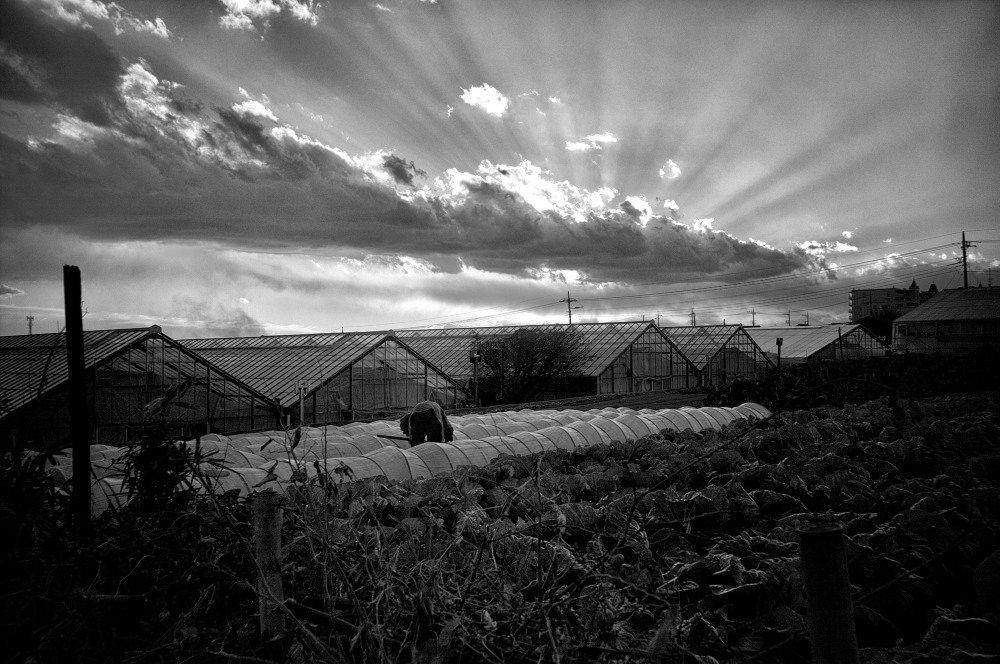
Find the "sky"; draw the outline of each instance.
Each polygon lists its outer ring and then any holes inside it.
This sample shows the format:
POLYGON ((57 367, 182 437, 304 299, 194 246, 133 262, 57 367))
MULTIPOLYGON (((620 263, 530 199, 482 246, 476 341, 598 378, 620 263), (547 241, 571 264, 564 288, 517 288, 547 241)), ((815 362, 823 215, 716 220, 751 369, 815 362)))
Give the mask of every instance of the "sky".
POLYGON ((64 326, 63 265, 82 270, 84 329, 158 326, 176 338, 486 325, 655 319, 664 325, 735 323, 767 325, 846 322, 851 288, 962 287, 962 231, 970 286, 1000 284, 1000 3, 989 1, 765 1, 345 0, 0 0, 0 335, 47 332, 64 326))

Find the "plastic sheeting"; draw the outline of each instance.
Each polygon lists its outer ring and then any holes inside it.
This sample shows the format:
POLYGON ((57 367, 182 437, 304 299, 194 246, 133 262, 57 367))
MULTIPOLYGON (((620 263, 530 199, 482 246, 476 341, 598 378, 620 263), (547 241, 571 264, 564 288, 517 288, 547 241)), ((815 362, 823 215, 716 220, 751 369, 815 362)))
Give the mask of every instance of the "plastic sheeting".
MULTIPOLYGON (((398 420, 303 428, 295 444, 295 430, 224 436, 212 434, 181 443, 191 449, 198 448, 210 462, 202 464, 191 480, 203 490, 217 492, 237 491, 242 496, 265 489, 282 491, 298 472, 312 479, 319 471, 336 483, 380 476, 401 480, 423 479, 455 471, 464 466, 484 466, 500 455, 526 455, 553 450, 572 450, 613 441, 633 440, 665 430, 718 430, 737 420, 766 418, 772 413, 758 404, 746 403, 734 408, 718 407, 667 409, 662 410, 617 408, 533 412, 525 409, 503 413, 449 416, 456 432, 453 443, 426 443, 410 448, 407 442, 378 435, 399 436, 398 420)), ((92 500, 95 515, 123 501, 121 478, 113 476, 114 462, 122 449, 105 446, 93 446, 90 457, 107 472, 93 483, 92 500)), ((58 480, 69 481, 72 470, 70 455, 59 455, 47 472, 58 480)))

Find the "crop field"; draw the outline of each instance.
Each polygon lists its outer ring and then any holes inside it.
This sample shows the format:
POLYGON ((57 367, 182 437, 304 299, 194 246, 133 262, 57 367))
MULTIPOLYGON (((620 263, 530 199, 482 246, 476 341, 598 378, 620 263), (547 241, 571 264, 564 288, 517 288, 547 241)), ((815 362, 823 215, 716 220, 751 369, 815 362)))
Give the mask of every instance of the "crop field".
MULTIPOLYGON (((771 413, 759 405, 745 404, 736 408, 692 407, 635 410, 631 408, 551 409, 461 414, 452 417, 455 440, 451 443, 429 443, 413 448, 401 437, 398 420, 384 420, 227 435, 211 434, 183 442, 182 454, 197 459, 184 483, 208 492, 225 493, 232 491, 245 496, 258 491, 273 490, 282 493, 301 476, 312 478, 320 474, 335 482, 379 476, 397 480, 430 478, 467 466, 483 466, 501 454, 520 456, 556 449, 573 450, 601 443, 632 440, 663 431, 719 429, 738 418, 759 419, 771 413)), ((92 485, 92 513, 101 514, 112 505, 120 507, 129 499, 128 474, 121 459, 129 447, 94 445, 90 447, 91 469, 96 481, 92 485)), ((68 482, 73 472, 72 449, 53 455, 45 470, 59 482, 68 482)))
MULTIPOLYGON (((351 471, 289 474, 282 499, 281 556, 284 630, 269 641, 260 636, 251 510, 239 488, 220 493, 175 490, 151 508, 108 509, 89 541, 46 541, 41 517, 32 523, 32 543, 5 564, 15 574, 3 583, 5 623, 19 635, 14 653, 40 661, 455 662, 809 662, 809 628, 796 525, 829 520, 843 525, 862 662, 980 662, 1000 659, 998 619, 1000 590, 1000 421, 996 394, 969 394, 782 412, 766 418, 741 418, 718 427, 668 428, 622 440, 516 456, 509 453, 429 479, 354 478, 351 471)), ((179 473, 201 466, 214 464, 188 456, 179 473)), ((137 460, 124 457, 129 473, 137 460)))

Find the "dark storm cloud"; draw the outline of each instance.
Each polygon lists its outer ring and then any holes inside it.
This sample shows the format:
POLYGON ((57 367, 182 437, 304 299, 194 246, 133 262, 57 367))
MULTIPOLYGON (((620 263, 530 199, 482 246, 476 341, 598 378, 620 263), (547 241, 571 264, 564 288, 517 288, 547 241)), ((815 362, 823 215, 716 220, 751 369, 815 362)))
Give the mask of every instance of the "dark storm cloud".
POLYGON ((112 137, 96 137, 95 159, 53 144, 32 150, 23 145, 0 165, 4 178, 12 177, 17 163, 29 165, 32 196, 4 193, 4 223, 61 224, 65 229, 94 239, 211 240, 251 249, 275 251, 291 250, 354 249, 364 252, 421 256, 447 273, 457 269, 456 256, 467 266, 524 277, 542 269, 579 271, 592 281, 662 281, 673 278, 723 277, 729 271, 758 270, 757 276, 782 273, 809 264, 809 257, 781 252, 741 241, 724 233, 692 230, 664 217, 653 217, 643 226, 625 210, 610 210, 575 220, 556 210, 540 212, 518 193, 491 182, 469 183, 458 202, 440 196, 402 200, 394 190, 366 179, 361 171, 331 151, 289 138, 280 141, 243 122, 226 124, 226 132, 213 132, 210 144, 219 146, 215 163, 198 162, 177 148, 171 156, 160 150, 126 150, 112 137), (60 164, 60 178, 41 176, 54 160, 60 164), (239 158, 250 152, 263 166, 249 165, 239 158), (98 178, 101 185, 83 181, 98 178))
POLYGON ((49 140, 26 142, 0 134, 5 159, 0 164, 0 176, 7 185, 0 192, 0 221, 12 227, 50 226, 94 240, 210 241, 241 248, 268 251, 349 251, 421 257, 443 272, 455 273, 462 264, 491 272, 534 277, 549 271, 574 270, 591 282, 647 282, 718 278, 753 269, 757 277, 783 273, 811 264, 811 258, 741 241, 725 233, 692 229, 665 217, 647 216, 630 201, 616 207, 595 206, 589 193, 555 181, 532 166, 480 168, 476 174, 461 174, 454 182, 414 189, 413 178, 423 172, 400 155, 379 153, 353 157, 273 121, 273 115, 249 112, 243 107, 205 109, 199 102, 174 98, 176 87, 158 80, 139 63, 122 72, 113 124, 105 129, 85 126, 62 128, 49 140), (537 205, 535 193, 554 189, 571 192, 571 204, 537 205))
POLYGON ((115 90, 124 67, 117 54, 92 31, 49 18, 13 0, 0 0, 0 97, 30 104, 53 104, 63 107, 83 119, 99 126, 109 126, 112 121, 112 114, 119 101, 115 90))

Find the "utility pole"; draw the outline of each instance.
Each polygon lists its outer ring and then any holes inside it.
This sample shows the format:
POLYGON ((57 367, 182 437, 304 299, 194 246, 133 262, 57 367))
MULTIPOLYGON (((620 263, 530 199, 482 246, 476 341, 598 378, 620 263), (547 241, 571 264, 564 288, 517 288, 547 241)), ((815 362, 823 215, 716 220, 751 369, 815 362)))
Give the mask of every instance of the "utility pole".
POLYGON ((696 315, 694 310, 692 309, 690 314, 691 318, 691 326, 696 326, 696 315))
POLYGON ((569 291, 567 291, 567 298, 558 302, 567 302, 567 307, 569 322, 570 325, 572 325, 572 309, 581 309, 583 306, 572 306, 572 302, 576 302, 580 301, 571 297, 569 291))
POLYGON ((963 266, 964 288, 968 289, 967 249, 976 246, 975 244, 966 241, 964 230, 962 233, 962 258, 963 266))
POLYGON ((791 327, 791 314, 790 309, 787 313, 787 326, 791 327))
POLYGON ((966 250, 968 245, 965 238, 965 233, 963 230, 962 235, 962 254, 963 266, 964 288, 968 290, 967 254, 966 250))
POLYGON ((755 320, 755 308, 753 308, 751 309, 752 319, 752 327, 756 327, 755 320))
POLYGON ((28 327, 28 332, 30 336, 33 332, 33 324, 34 316, 30 315, 29 315, 25 318, 27 319, 28 327))

